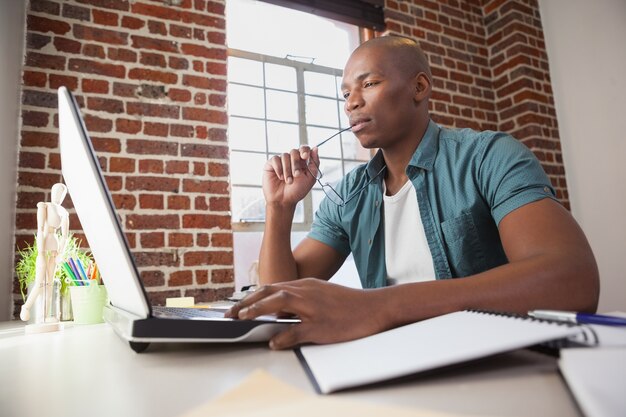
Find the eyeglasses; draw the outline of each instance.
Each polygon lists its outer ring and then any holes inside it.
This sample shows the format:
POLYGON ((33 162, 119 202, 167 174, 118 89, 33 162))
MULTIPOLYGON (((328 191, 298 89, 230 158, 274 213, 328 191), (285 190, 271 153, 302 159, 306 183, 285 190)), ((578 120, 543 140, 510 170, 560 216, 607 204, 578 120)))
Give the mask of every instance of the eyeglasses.
MULTIPOLYGON (((306 166, 310 175, 315 178, 318 183, 321 187, 327 198, 334 204, 340 207, 342 207, 357 196, 364 190, 385 170, 386 166, 382 167, 375 176, 374 176, 364 185, 355 191, 348 197, 345 199, 327 182, 322 183, 323 174, 318 163, 314 159, 310 157, 307 162, 306 166), (315 173, 310 168, 311 162, 315 167, 315 173)), ((329 141, 331 139, 352 128, 350 126, 339 131, 315 146, 317 148, 329 141)))

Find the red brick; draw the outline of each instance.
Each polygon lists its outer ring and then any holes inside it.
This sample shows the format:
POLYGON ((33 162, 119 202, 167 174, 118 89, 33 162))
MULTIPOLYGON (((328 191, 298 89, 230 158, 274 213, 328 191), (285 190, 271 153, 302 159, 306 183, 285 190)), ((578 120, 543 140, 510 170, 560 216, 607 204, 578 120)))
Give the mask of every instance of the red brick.
POLYGON ((190 209, 190 204, 189 197, 185 196, 180 196, 177 195, 173 196, 167 196, 167 208, 171 210, 186 210, 190 209))
POLYGON ((168 178, 152 176, 143 176, 139 177, 129 176, 126 179, 126 189, 130 191, 142 190, 143 191, 160 191, 177 193, 179 188, 179 180, 175 178, 168 178))
MULTIPOLYGON (((58 148, 58 135, 53 133, 38 132, 28 131, 22 130, 20 143, 22 147, 42 147, 49 148, 53 149, 58 148)), ((47 113, 40 113, 46 116, 46 125, 47 123, 47 113)))
POLYGON ((108 50, 108 58, 112 60, 125 62, 129 62, 133 63, 137 61, 137 53, 131 50, 126 49, 122 48, 113 48, 109 47, 108 50))
POLYGON ((203 46, 192 44, 187 44, 185 43, 181 45, 181 52, 186 55, 189 55, 204 58, 219 60, 226 60, 227 57, 226 50, 222 48, 208 48, 203 46))
POLYGON ((185 102, 189 102, 191 99, 191 94, 188 90, 184 90, 175 88, 170 88, 167 93, 168 97, 172 100, 174 101, 185 102))
POLYGON ((25 86, 41 87, 45 87, 47 82, 47 74, 45 73, 25 70, 23 73, 22 79, 25 86))
POLYGON ((169 129, 169 125, 164 123, 160 123, 146 122, 144 125, 144 134, 154 136, 167 137, 169 129))
POLYGON ((197 176, 204 176, 206 173, 206 164, 202 162, 194 162, 193 165, 193 174, 197 176))
POLYGON ((151 66, 156 66, 164 68, 167 67, 165 56, 161 54, 152 53, 146 52, 142 52, 140 55, 140 63, 144 65, 151 66))
POLYGON ((208 165, 208 171, 210 176, 215 177, 227 177, 229 174, 229 168, 228 164, 224 164, 211 162, 208 165))
POLYGON ((143 194, 139 196, 139 202, 140 208, 145 209, 155 209, 160 210, 164 208, 164 199, 162 195, 147 194, 143 194))
POLYGON ((169 286, 176 286, 191 285, 193 282, 193 275, 191 271, 177 271, 172 273, 171 272, 168 282, 169 286))
POLYGON ((149 32, 153 34, 157 34, 165 36, 167 36, 167 29, 164 23, 156 21, 150 20, 148 22, 148 28, 149 32))
POLYGON ((219 283, 221 284, 226 283, 230 283, 234 282, 234 271, 231 269, 215 269, 211 271, 211 283, 219 283))
POLYGON ((109 91, 109 82, 105 80, 83 79, 81 83, 81 87, 84 93, 94 93, 107 94, 109 91))
POLYGON ((189 65, 188 60, 178 57, 170 56, 168 60, 168 64, 170 68, 175 69, 188 69, 189 65))
POLYGON ((67 22, 51 19, 39 16, 32 15, 28 15, 27 20, 27 24, 28 30, 36 31, 45 33, 50 32, 54 33, 58 35, 63 35, 70 31, 71 27, 67 22))
POLYGON ((57 56, 32 52, 28 51, 26 57, 26 66, 39 68, 43 68, 55 70, 64 70, 65 68, 66 58, 62 56, 57 56))
POLYGON ((139 160, 139 173, 145 174, 150 173, 155 173, 159 174, 164 172, 163 164, 164 165, 163 161, 159 160, 139 160))
POLYGON ((155 50, 163 52, 168 52, 175 53, 179 52, 177 43, 173 41, 144 37, 145 36, 132 35, 131 38, 133 48, 142 49, 148 49, 155 50))
POLYGON ((94 23, 102 25, 111 26, 118 26, 119 18, 118 14, 105 11, 97 9, 92 10, 93 19, 94 23))
POLYGON ((209 234, 207 233, 198 233, 196 237, 196 245, 202 247, 207 247, 210 245, 210 241, 209 234))
POLYGON ((172 136, 179 137, 184 137, 189 138, 193 137, 194 130, 193 126, 183 125, 173 124, 171 125, 170 126, 170 133, 172 136))
POLYGON ((229 230, 231 226, 231 217, 222 215, 212 215, 190 214, 186 214, 182 216, 182 222, 184 228, 198 229, 209 229, 216 228, 224 230, 229 230))
POLYGON ((169 155, 176 156, 178 153, 178 143, 169 143, 160 141, 140 140, 129 140, 127 142, 126 152, 134 154, 151 155, 169 155))
POLYGON ((194 206, 195 210, 200 211, 206 211, 209 209, 206 196, 203 195, 195 197, 194 206))
POLYGON ((122 119, 118 118, 116 121, 116 131, 121 132, 132 134, 137 133, 141 131, 142 123, 141 121, 137 120, 126 119, 122 119))
POLYGON ((83 116, 88 132, 102 132, 106 133, 112 130, 112 126, 113 124, 111 120, 105 119, 95 116, 87 114, 83 116))
POLYGON ((178 106, 156 104, 136 102, 129 102, 127 105, 127 113, 130 115, 136 115, 154 117, 177 119, 179 117, 180 109, 178 106))
POLYGON ((129 0, 76 0, 81 3, 87 4, 101 8, 105 8, 117 10, 122 11, 129 11, 129 0))
POLYGON ((170 24, 170 35, 179 38, 184 38, 191 39, 192 33, 191 28, 174 24, 170 24))
POLYGON ((230 233, 215 233, 211 235, 211 246, 216 247, 228 247, 232 248, 233 246, 233 235, 230 233))
POLYGON ((183 116, 182 114, 184 120, 192 120, 199 121, 207 123, 226 124, 227 122, 227 116, 226 112, 201 108, 197 108, 185 107, 183 110, 183 116))
POLYGON ((228 147, 226 146, 207 145, 193 144, 183 144, 181 150, 181 156, 191 157, 208 158, 224 159, 228 159, 228 147))
POLYGON ((195 272, 195 276, 196 284, 201 285, 207 284, 208 282, 208 271, 206 270, 198 270, 196 271, 195 272))
POLYGON ((129 71, 128 77, 131 79, 145 80, 158 82, 168 84, 177 84, 178 77, 175 73, 152 70, 144 68, 134 68, 129 71))
POLYGON ((99 45, 89 44, 83 46, 82 51, 83 55, 91 57, 94 57, 104 59, 106 55, 103 47, 99 45))
POLYGON ((111 172, 124 172, 131 173, 135 171, 135 160, 131 158, 115 157, 110 157, 109 168, 111 172))
POLYGON ((134 17, 128 16, 123 16, 122 21, 122 26, 131 29, 138 30, 136 29, 141 29, 146 23, 145 21, 134 17))
POLYGON ((193 247, 193 234, 189 233, 170 233, 168 236, 168 246, 175 247, 193 247))
POLYGON ((161 286, 165 284, 164 273, 161 271, 141 271, 141 278, 144 286, 148 287, 161 286))
POLYGON ((41 169, 45 168, 46 155, 36 152, 31 152, 21 151, 19 155, 19 167, 28 168, 34 168, 41 169))
POLYGON ((189 162, 187 161, 167 161, 166 164, 165 168, 165 172, 168 174, 187 174, 189 171, 189 162))
POLYGON ((164 246, 165 240, 163 232, 154 232, 150 233, 140 233, 140 243, 143 248, 160 248, 164 246))
POLYGON ((68 68, 73 71, 77 72, 94 74, 118 78, 125 78, 126 71, 124 66, 104 63, 88 60, 75 58, 71 58, 69 61, 68 68))
POLYGON ((209 208, 210 210, 215 212, 219 211, 221 212, 226 211, 230 211, 230 198, 226 197, 210 197, 209 200, 209 208))
POLYGON ((105 98, 95 97, 89 97, 87 100, 87 108, 91 110, 107 112, 108 113, 124 113, 124 103, 119 100, 105 98))
POLYGON ((126 217, 126 226, 128 229, 141 230, 170 229, 179 229, 179 219, 178 215, 171 214, 165 215, 150 215, 128 214, 126 217))
POLYGON ((128 194, 113 194, 112 198, 116 208, 120 209, 131 210, 135 209, 136 204, 136 200, 135 196, 128 194))
POLYGON ((73 33, 75 38, 80 39, 105 43, 115 45, 128 45, 128 34, 122 32, 106 29, 86 26, 78 24, 74 24, 73 27, 73 33))
POLYGON ((195 251, 193 252, 188 252, 183 255, 183 266, 219 265, 224 265, 228 266, 233 264, 233 254, 229 251, 195 251))
POLYGON ((50 189, 55 183, 60 182, 61 178, 60 173, 56 174, 41 172, 32 172, 18 171, 18 183, 23 186, 31 186, 36 188, 45 189, 50 189))

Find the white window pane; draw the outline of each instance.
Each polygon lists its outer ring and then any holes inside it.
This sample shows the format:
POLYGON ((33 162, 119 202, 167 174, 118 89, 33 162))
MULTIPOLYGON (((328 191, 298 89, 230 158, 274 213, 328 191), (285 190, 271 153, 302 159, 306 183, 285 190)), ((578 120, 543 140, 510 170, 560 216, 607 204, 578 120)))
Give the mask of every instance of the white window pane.
POLYGON ((307 124, 311 124, 324 126, 338 128, 338 116, 337 101, 335 100, 309 96, 305 96, 306 116, 306 120, 307 124))
POLYGON ((347 161, 345 162, 344 163, 344 170, 346 174, 348 173, 357 167, 364 164, 366 162, 359 162, 347 161))
POLYGON ((264 106, 263 89, 255 87, 251 87, 229 84, 228 87, 228 111, 229 115, 247 116, 250 117, 264 118, 264 106))
POLYGON ((298 115, 297 94, 281 92, 277 91, 267 90, 267 119, 292 122, 298 123, 298 115))
POLYGON ((229 0, 225 2, 227 19, 226 32, 229 47, 283 58, 288 54, 299 56, 314 57, 316 64, 337 68, 343 68, 350 53, 359 43, 359 30, 357 26, 330 20, 314 14, 277 6, 260 1, 246 0, 229 0))
POLYGON ((315 189, 313 190, 312 191, 312 197, 313 203, 312 201, 313 212, 315 213, 318 209, 321 202, 324 198, 325 197, 325 193, 320 189, 315 189))
POLYGON ((259 154, 234 151, 230 153, 230 165, 231 183, 238 185, 261 185, 261 182, 263 167, 266 161, 266 154, 259 154))
POLYGON ((371 158, 370 154, 370 150, 363 148, 358 140, 355 135, 350 132, 346 132, 341 135, 342 136, 341 141, 343 149, 343 157, 346 159, 353 159, 363 161, 367 161, 371 158))
MULTIPOLYGON (((321 158, 320 161, 320 169, 323 175, 320 181, 324 184, 328 183, 334 187, 339 181, 343 177, 342 164, 340 160, 333 160, 321 158)), ((316 187, 321 188, 317 182, 316 187)))
POLYGON ((305 94, 326 96, 335 99, 338 97, 336 87, 336 77, 332 75, 307 71, 304 72, 305 88, 305 94))
POLYGON ((274 88, 292 91, 297 91, 296 73, 295 68, 291 68, 286 66, 267 63, 265 65, 265 74, 266 86, 270 88, 274 88))
POLYGON ((272 153, 277 153, 288 152, 289 150, 298 148, 300 143, 299 136, 299 127, 295 124, 268 122, 267 128, 268 130, 269 152, 272 153))
POLYGON ((233 186, 231 195, 232 221, 237 222, 245 221, 250 222, 261 222, 265 220, 265 202, 261 188, 254 188, 233 186))
POLYGON ((228 82, 236 82, 261 86, 263 86, 263 70, 262 63, 246 59, 235 57, 228 57, 228 82))
POLYGON ((297 203, 294 215, 294 219, 293 222, 296 223, 303 223, 304 221, 304 206, 303 201, 301 201, 297 203))
MULTIPOLYGON (((312 147, 319 144, 339 131, 336 129, 332 129, 313 127, 308 126, 307 129, 308 142, 312 147)), ((341 158, 341 146, 340 137, 336 136, 318 148, 320 157, 328 157, 341 158)))
POLYGON ((230 117, 229 120, 228 132, 229 144, 231 149, 246 150, 252 150, 265 152, 266 147, 265 138, 265 123, 261 120, 255 120, 236 117, 230 117))
POLYGON ((343 128, 349 127, 350 125, 348 118, 344 110, 344 106, 345 102, 343 101, 339 101, 338 104, 339 108, 340 126, 343 128))

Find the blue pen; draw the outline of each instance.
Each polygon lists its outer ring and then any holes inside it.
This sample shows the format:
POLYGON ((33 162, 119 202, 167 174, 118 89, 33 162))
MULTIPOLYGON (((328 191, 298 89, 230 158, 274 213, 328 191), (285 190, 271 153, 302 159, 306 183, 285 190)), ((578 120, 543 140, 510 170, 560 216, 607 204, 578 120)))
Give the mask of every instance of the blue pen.
POLYGON ((83 281, 81 276, 75 263, 71 257, 69 257, 68 260, 71 268, 74 273, 78 279, 77 281, 78 281, 80 285, 86 285, 83 281))
POLYGON ((83 278, 88 285, 89 282, 89 278, 88 278, 83 266, 82 263, 78 257, 76 260, 76 262, 79 268, 83 278))
POLYGON ((626 318, 621 317, 584 313, 580 313, 564 311, 546 310, 535 310, 528 312, 528 315, 535 318, 579 324, 592 324, 618 326, 626 326, 626 318))

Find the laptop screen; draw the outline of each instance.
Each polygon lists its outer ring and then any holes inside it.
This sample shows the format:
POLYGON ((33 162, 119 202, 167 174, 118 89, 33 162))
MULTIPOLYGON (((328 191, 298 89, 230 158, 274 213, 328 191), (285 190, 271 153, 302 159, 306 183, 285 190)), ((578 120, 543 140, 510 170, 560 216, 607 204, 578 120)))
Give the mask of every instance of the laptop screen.
POLYGON ((76 211, 81 223, 94 258, 100 271, 112 305, 141 317, 151 316, 151 309, 130 250, 116 213, 112 200, 74 97, 65 87, 60 87, 58 91, 60 150, 63 176, 76 211))

